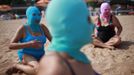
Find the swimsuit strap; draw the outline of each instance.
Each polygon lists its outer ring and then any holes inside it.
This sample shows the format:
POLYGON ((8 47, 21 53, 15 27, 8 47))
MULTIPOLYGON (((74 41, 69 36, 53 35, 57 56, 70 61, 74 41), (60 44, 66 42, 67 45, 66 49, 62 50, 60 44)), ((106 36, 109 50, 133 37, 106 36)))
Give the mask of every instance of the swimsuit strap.
MULTIPOLYGON (((102 25, 100 17, 100 15, 98 15, 98 23, 100 27, 102 25)), ((110 15, 110 19, 109 24, 110 26, 112 22, 112 15, 110 15)))
POLYGON ((100 27, 102 23, 101 22, 100 15, 98 15, 98 21, 100 27))
MULTIPOLYGON (((26 29, 26 34, 29 35, 34 36, 30 33, 31 29, 30 31, 26 25, 24 25, 25 31, 26 29)), ((42 28, 41 27, 40 25, 40 29, 41 35, 44 35, 44 32, 42 28)))
POLYGON ((41 26, 40 24, 40 30, 42 35, 44 35, 44 32, 42 27, 41 26))
POLYGON ((24 26, 25 32, 26 32, 26 36, 29 35, 31 35, 31 33, 30 33, 28 28, 25 24, 24 26))
POLYGON ((112 15, 110 15, 110 18, 109 25, 111 25, 113 20, 112 19, 112 15))

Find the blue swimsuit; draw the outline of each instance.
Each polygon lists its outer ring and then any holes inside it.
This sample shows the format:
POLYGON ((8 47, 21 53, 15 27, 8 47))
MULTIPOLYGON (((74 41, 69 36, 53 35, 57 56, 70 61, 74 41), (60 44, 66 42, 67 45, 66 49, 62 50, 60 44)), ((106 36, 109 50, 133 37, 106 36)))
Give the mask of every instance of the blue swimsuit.
POLYGON ((45 36, 43 31, 40 26, 40 31, 42 35, 38 36, 35 36, 31 35, 27 27, 28 26, 24 26, 24 27, 26 31, 26 37, 20 40, 21 43, 26 42, 32 41, 33 40, 37 40, 41 42, 42 43, 42 47, 37 49, 33 48, 25 48, 18 50, 18 55, 21 62, 23 59, 23 55, 25 54, 33 56, 35 59, 40 60, 40 59, 44 54, 45 53, 44 48, 44 43, 46 43, 46 36, 45 36))

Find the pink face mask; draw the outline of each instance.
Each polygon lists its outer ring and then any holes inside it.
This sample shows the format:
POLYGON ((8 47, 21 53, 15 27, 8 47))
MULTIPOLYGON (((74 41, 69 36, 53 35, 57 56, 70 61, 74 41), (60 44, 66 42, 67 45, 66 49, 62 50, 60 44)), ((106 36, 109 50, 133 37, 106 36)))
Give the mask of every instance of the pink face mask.
POLYGON ((109 4, 107 3, 102 3, 100 8, 101 14, 101 15, 105 16, 109 16, 110 14, 111 8, 109 4))

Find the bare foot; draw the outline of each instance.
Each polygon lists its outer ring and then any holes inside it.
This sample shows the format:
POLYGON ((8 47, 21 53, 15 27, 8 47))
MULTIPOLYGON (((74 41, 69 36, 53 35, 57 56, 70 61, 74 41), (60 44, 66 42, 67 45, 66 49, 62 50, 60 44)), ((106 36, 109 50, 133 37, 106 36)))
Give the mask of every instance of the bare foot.
POLYGON ((12 75, 16 73, 20 73, 18 74, 23 73, 22 71, 16 68, 16 64, 14 64, 14 65, 7 69, 5 73, 5 75, 12 75))
POLYGON ((114 46, 110 46, 108 44, 106 48, 111 49, 109 50, 114 50, 116 48, 114 46))

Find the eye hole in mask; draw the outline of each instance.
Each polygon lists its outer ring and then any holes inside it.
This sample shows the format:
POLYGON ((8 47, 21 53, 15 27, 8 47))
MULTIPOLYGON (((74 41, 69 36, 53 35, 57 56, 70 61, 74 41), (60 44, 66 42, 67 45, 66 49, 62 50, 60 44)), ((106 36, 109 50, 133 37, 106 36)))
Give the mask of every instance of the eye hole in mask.
POLYGON ((31 15, 36 16, 36 15, 40 16, 43 14, 39 13, 41 14, 36 14, 34 13, 31 15))
POLYGON ((31 15, 36 16, 36 14, 34 13, 31 15))

